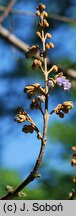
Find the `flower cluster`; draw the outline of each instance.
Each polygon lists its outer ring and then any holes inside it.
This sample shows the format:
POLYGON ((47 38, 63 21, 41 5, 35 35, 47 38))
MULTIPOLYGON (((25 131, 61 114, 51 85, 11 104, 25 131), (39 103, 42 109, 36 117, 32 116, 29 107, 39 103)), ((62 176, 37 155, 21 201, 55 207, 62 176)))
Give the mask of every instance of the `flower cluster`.
POLYGON ((62 86, 64 90, 70 90, 71 86, 71 84, 68 79, 67 80, 65 76, 59 76, 61 77, 58 76, 56 80, 56 83, 60 86, 62 86))
POLYGON ((41 87, 39 83, 34 83, 36 84, 28 85, 24 88, 24 92, 27 93, 28 98, 30 99, 36 95, 37 94, 45 95, 45 89, 41 87))
POLYGON ((73 107, 73 102, 71 101, 67 101, 62 104, 58 104, 58 105, 54 110, 54 112, 58 115, 59 115, 60 118, 64 118, 64 114, 66 114, 70 112, 70 111, 73 107))

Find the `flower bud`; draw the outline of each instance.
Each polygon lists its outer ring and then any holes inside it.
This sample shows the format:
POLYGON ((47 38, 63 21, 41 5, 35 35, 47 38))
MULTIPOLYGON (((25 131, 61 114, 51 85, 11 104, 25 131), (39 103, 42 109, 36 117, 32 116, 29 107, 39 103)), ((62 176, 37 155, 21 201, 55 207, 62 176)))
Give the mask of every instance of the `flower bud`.
POLYGON ((43 21, 43 25, 46 27, 49 27, 49 24, 45 18, 43 21))
POLYGON ((76 151, 76 146, 72 146, 72 151, 76 151))
POLYGON ((48 13, 45 11, 43 11, 43 15, 44 17, 48 17, 48 13))
POLYGON ((36 16, 40 16, 40 11, 38 9, 36 12, 36 16))
POLYGON ((58 72, 58 67, 55 65, 52 66, 54 72, 58 72))
POLYGON ((66 101, 68 102, 64 102, 63 105, 65 108, 66 106, 68 110, 69 109, 73 108, 73 102, 71 101, 66 101))
POLYGON ((41 38, 41 34, 38 30, 36 33, 37 36, 41 38))
POLYGON ((64 113, 60 112, 59 111, 59 116, 60 118, 64 118, 64 113))
POLYGON ((73 158, 71 164, 72 166, 76 166, 76 159, 73 158))
POLYGON ((39 94, 38 99, 38 101, 42 103, 45 101, 45 96, 41 95, 41 97, 39 94))
POLYGON ((41 4, 38 5, 36 9, 42 11, 40 10, 44 10, 46 7, 45 5, 41 3, 41 4))
POLYGON ((51 39, 52 35, 50 33, 46 33, 46 38, 51 39))
POLYGON ((46 46, 46 48, 49 49, 54 48, 54 44, 50 42, 51 43, 47 43, 46 46))

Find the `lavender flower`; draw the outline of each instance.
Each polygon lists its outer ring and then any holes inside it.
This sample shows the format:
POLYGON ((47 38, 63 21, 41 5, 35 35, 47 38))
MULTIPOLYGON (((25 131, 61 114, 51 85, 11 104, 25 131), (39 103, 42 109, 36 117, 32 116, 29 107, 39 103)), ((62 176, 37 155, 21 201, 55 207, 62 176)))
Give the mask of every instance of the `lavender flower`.
POLYGON ((65 78, 67 77, 62 76, 61 77, 57 77, 56 82, 58 85, 63 87, 65 91, 66 90, 70 90, 71 86, 71 84, 68 79, 65 78))
POLYGON ((47 85, 50 87, 54 87, 54 85, 53 81, 49 79, 47 82, 47 85))

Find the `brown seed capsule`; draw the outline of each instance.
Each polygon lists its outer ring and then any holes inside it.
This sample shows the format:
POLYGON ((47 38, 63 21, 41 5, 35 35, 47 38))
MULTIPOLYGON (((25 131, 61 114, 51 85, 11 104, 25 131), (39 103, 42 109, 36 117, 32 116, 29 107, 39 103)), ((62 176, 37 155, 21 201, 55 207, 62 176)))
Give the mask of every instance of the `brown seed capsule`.
POLYGON ((36 16, 40 16, 40 11, 38 9, 36 12, 36 16))

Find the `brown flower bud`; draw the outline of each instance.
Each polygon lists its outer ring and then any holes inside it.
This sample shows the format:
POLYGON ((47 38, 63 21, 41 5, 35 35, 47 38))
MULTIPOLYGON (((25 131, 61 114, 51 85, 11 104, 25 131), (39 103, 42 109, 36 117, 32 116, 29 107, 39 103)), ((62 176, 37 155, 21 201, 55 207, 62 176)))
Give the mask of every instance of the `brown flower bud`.
POLYGON ((34 45, 30 47, 29 46, 28 51, 25 56, 27 57, 25 58, 29 58, 35 55, 36 55, 37 51, 38 53, 39 46, 38 45, 34 45))
POLYGON ((32 125, 24 125, 22 129, 23 132, 27 133, 31 132, 29 133, 33 133, 34 128, 33 127, 32 125))
POLYGON ((39 94, 38 99, 38 101, 42 103, 45 101, 45 96, 41 95, 41 97, 39 94))
POLYGON ((40 132, 38 132, 37 137, 39 139, 41 139, 41 135, 40 132))
POLYGON ((73 157, 73 159, 76 159, 76 154, 74 152, 73 157))
POLYGON ((70 110, 66 108, 62 108, 62 110, 65 114, 69 113, 70 110))
POLYGON ((37 68, 35 67, 41 68, 42 64, 42 62, 40 60, 36 59, 33 61, 32 68, 33 70, 37 68))
POLYGON ((50 39, 52 36, 50 33, 46 33, 46 38, 50 39))
POLYGON ((54 72, 58 72, 58 67, 55 65, 52 66, 54 72))
POLYGON ((64 118, 64 113, 60 112, 59 111, 59 116, 60 118, 64 118))
POLYGON ((38 30, 36 33, 37 36, 41 38, 41 34, 38 30))
POLYGON ((48 13, 45 11, 43 11, 43 15, 44 17, 48 17, 48 13))
POLYGON ((15 121, 19 123, 25 122, 27 119, 26 115, 22 114, 17 114, 15 118, 15 121))
POLYGON ((71 165, 74 166, 76 166, 76 159, 72 159, 71 165))
POLYGON ((38 5, 36 9, 42 11, 40 10, 44 10, 46 7, 45 5, 41 3, 41 4, 38 5))
POLYGON ((36 16, 40 16, 40 11, 38 9, 36 12, 36 16))
POLYGON ((46 27, 49 27, 49 24, 45 18, 43 21, 43 25, 46 27))
POLYGON ((54 44, 50 42, 51 43, 47 43, 46 46, 46 48, 49 49, 54 48, 54 44))
POLYGON ((76 177, 73 177, 72 179, 73 183, 76 183, 76 177))
POLYGON ((76 151, 76 146, 72 146, 72 151, 76 151))
POLYGON ((73 102, 71 101, 66 101, 68 102, 64 102, 63 105, 65 108, 66 106, 68 110, 69 109, 73 108, 73 102))

